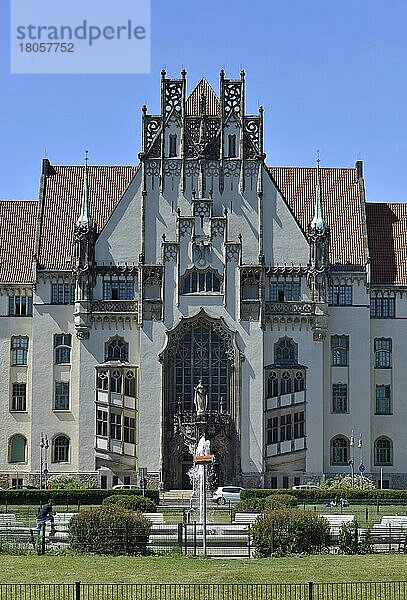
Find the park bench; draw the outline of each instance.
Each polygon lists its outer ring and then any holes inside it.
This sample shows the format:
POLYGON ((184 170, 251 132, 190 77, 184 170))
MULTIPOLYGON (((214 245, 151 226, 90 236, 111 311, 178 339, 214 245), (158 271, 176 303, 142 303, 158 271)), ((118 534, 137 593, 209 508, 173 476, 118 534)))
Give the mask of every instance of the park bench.
POLYGON ((396 526, 407 527, 407 516, 401 516, 397 515, 395 516, 382 516, 381 522, 380 525, 385 526, 396 526))
POLYGON ((390 525, 374 524, 370 530, 364 529, 359 529, 359 540, 361 541, 365 539, 365 538, 369 530, 370 540, 376 551, 390 552, 396 550, 406 552, 407 548, 407 528, 399 525, 390 525))
POLYGON ((64 529, 68 528, 70 520, 74 516, 79 513, 71 512, 73 513, 67 512, 57 512, 54 516, 54 520, 55 528, 58 529, 64 529))
POLYGON ((319 515, 327 520, 330 527, 330 532, 331 536, 334 540, 338 539, 342 525, 354 522, 354 515, 347 515, 333 514, 325 515, 319 515))
POLYGON ((164 524, 164 517, 163 513, 151 513, 145 512, 147 513, 143 513, 143 516, 147 518, 152 524, 164 524))
POLYGON ((236 524, 251 524, 255 522, 256 520, 260 515, 260 513, 250 513, 236 512, 234 518, 233 523, 236 524))
POLYGON ((0 513, 0 527, 5 526, 16 526, 17 524, 16 515, 12 513, 0 513))

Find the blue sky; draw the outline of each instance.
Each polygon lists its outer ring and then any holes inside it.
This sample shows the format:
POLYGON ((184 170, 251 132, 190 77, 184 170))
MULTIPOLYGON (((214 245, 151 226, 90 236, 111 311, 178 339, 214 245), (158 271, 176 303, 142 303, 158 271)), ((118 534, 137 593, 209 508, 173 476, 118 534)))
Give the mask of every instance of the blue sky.
POLYGON ((247 112, 257 112, 259 103, 265 106, 265 145, 268 165, 314 165, 318 148, 323 166, 350 167, 358 158, 364 161, 368 201, 407 202, 404 176, 407 160, 407 38, 406 34, 407 4, 404 0, 308 0, 259 0, 255 2, 208 0, 204 2, 152 0, 151 34, 152 38, 151 75, 9 75, 9 0, 0 3, 1 48, 0 57, 0 198, 37 198, 41 158, 46 154, 54 164, 81 164, 85 148, 89 150, 90 164, 135 164, 140 147, 140 106, 146 102, 150 112, 159 112, 160 70, 166 68, 169 76, 178 76, 183 66, 188 70, 188 90, 204 75, 217 92, 220 68, 224 68, 228 77, 238 77, 241 68, 245 67, 247 80, 247 112))

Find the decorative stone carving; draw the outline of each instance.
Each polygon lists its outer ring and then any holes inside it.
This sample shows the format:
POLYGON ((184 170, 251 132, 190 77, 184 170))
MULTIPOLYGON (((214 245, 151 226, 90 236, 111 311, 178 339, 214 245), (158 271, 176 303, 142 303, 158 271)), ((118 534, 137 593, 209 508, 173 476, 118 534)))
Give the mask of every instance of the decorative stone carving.
POLYGON ((231 161, 229 160, 225 163, 224 168, 224 176, 227 177, 239 177, 240 173, 240 161, 235 160, 231 161))
POLYGON ((164 92, 165 112, 168 116, 174 108, 176 112, 181 112, 182 92, 182 80, 165 80, 165 94, 164 92))
POLYGON ((207 161, 205 167, 205 175, 208 177, 218 177, 220 172, 219 167, 219 163, 214 161, 207 161))
POLYGON ((225 81, 223 86, 224 98, 224 110, 226 115, 232 112, 239 114, 240 112, 241 95, 242 91, 242 85, 240 81, 225 81))
POLYGON ((157 135, 161 128, 161 116, 145 115, 144 118, 144 127, 145 147, 145 151, 148 151, 151 147, 153 143, 157 136, 157 135))
POLYGON ((194 176, 198 176, 199 174, 199 165, 198 161, 186 161, 185 164, 185 175, 188 177, 194 176))
POLYGON ((148 176, 159 176, 160 174, 160 165, 159 161, 153 160, 147 160, 145 164, 146 174, 148 176))
POLYGON ((169 160, 165 160, 164 163, 164 174, 167 176, 179 176, 181 173, 181 161, 178 159, 171 159, 169 160))
POLYGON ((186 217, 180 217, 179 220, 179 232, 180 236, 188 235, 190 236, 192 235, 194 222, 192 218, 186 217))
POLYGON ((210 217, 211 213, 211 208, 212 202, 211 200, 207 200, 201 199, 203 200, 195 200, 193 203, 193 212, 194 216, 205 217, 210 217))
POLYGON ((226 247, 226 261, 229 262, 234 261, 238 262, 239 261, 241 246, 240 244, 228 244, 226 247))
POLYGON ((79 340, 86 340, 90 338, 90 333, 89 329, 76 328, 76 335, 79 340))
POLYGON ((266 302, 265 307, 265 311, 266 317, 270 315, 289 315, 310 315, 314 314, 315 304, 308 302, 266 302))
POLYGON ((176 261, 178 256, 178 250, 179 248, 177 243, 173 242, 165 242, 164 245, 164 261, 167 262, 172 261, 176 261))
POLYGON ((91 302, 91 312, 98 313, 136 313, 138 310, 138 301, 116 300, 97 300, 91 302))
POLYGON ((202 242, 198 243, 193 243, 193 259, 195 266, 199 269, 204 269, 209 266, 211 257, 211 246, 207 243, 202 242))
POLYGON ((211 221, 211 233, 212 237, 219 236, 223 236, 224 234, 226 223, 226 219, 224 218, 213 218, 211 221))

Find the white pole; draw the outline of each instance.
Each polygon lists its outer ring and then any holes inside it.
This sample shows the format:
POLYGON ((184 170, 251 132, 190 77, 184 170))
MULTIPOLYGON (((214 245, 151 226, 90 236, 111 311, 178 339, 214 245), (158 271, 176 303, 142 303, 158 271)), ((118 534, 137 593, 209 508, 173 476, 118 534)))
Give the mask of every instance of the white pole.
POLYGON ((382 491, 383 487, 383 469, 381 466, 380 471, 380 488, 382 491))

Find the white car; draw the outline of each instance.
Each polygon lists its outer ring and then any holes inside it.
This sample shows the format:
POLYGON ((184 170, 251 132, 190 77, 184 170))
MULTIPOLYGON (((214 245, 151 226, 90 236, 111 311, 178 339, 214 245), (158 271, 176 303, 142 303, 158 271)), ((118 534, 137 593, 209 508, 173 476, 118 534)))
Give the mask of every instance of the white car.
POLYGON ((218 487, 214 492, 212 498, 213 502, 215 502, 220 505, 224 505, 228 502, 240 502, 240 493, 243 488, 235 486, 224 486, 222 487, 218 487))
POLYGON ((116 484, 118 485, 114 485, 112 489, 140 489, 139 486, 132 484, 116 484))
POLYGON ((319 486, 311 484, 300 484, 302 485, 297 485, 292 487, 293 490, 316 490, 320 489, 319 486))

